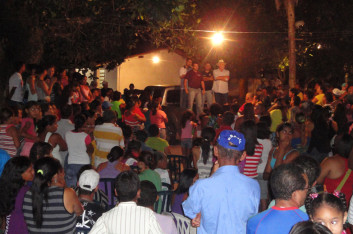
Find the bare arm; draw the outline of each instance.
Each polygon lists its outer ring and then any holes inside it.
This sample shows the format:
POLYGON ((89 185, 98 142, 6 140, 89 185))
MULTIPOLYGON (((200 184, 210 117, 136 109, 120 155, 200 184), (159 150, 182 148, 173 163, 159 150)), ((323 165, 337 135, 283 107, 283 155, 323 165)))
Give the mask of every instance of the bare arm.
POLYGON ((50 137, 49 141, 53 146, 57 144, 59 145, 60 149, 60 151, 67 151, 68 149, 67 145, 65 141, 61 136, 62 135, 60 135, 56 133, 55 133, 50 137))
POLYGON ((287 156, 285 160, 281 161, 284 163, 282 164, 287 164, 291 162, 299 156, 299 151, 296 150, 294 151, 287 156))
POLYGON ((199 147, 193 147, 192 150, 193 162, 194 168, 198 169, 197 166, 197 162, 199 159, 201 150, 200 152, 200 148, 202 147, 197 146, 199 147))
POLYGON ((272 170, 271 165, 272 155, 274 150, 273 147, 269 153, 268 159, 266 165, 264 172, 263 177, 264 180, 268 180, 271 172, 272 170))
POLYGON ((75 216, 80 216, 83 212, 84 210, 75 192, 72 188, 65 188, 64 193, 64 205, 66 209, 69 213, 74 213, 77 215, 75 216))
POLYGON ((19 133, 17 129, 13 126, 9 128, 8 127, 7 134, 12 137, 14 144, 16 148, 19 148, 21 144, 19 138, 19 133))
POLYGON ((205 86, 204 81, 201 81, 202 90, 202 94, 206 93, 205 92, 205 86))
POLYGON ((321 163, 320 168, 321 166, 321 171, 320 175, 317 180, 317 184, 321 184, 321 185, 323 184, 325 179, 330 173, 330 158, 325 158, 321 163))
POLYGON ((94 148, 91 142, 90 144, 86 145, 86 149, 87 147, 86 151, 91 158, 94 151, 94 148))
POLYGON ((30 79, 29 84, 29 86, 31 94, 35 94, 36 93, 35 82, 35 77, 32 76, 30 79))
POLYGON ((221 80, 225 82, 228 82, 229 78, 229 76, 218 76, 214 79, 217 80, 221 80))

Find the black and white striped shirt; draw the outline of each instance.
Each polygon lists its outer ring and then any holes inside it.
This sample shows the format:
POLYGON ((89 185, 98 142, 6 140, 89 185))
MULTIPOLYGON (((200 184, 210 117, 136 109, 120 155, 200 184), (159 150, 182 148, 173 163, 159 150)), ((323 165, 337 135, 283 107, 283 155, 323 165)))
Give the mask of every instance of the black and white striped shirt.
POLYGON ((152 210, 141 206, 137 206, 135 202, 132 201, 128 202, 122 202, 117 206, 109 211, 103 214, 97 221, 93 227, 90 233, 91 234, 113 233, 116 234, 157 234, 162 233, 161 229, 152 210))
POLYGON ((41 228, 37 228, 33 216, 32 209, 33 211, 32 198, 32 194, 31 190, 27 191, 24 198, 23 206, 23 210, 24 216, 28 229, 30 233, 74 233, 77 219, 75 213, 70 214, 64 207, 64 202, 63 198, 64 194, 64 188, 58 187, 49 187, 48 198, 48 202, 43 201, 43 222, 41 228))

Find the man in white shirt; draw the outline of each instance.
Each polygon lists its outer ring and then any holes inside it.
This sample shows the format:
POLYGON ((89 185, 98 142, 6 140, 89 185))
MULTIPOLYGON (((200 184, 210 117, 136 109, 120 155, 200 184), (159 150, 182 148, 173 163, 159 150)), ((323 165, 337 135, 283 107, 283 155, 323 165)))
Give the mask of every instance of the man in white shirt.
POLYGON ((189 58, 186 59, 186 64, 182 67, 180 68, 179 72, 180 82, 181 80, 180 87, 181 90, 180 95, 180 107, 185 108, 187 108, 188 102, 188 96, 185 91, 184 86, 184 79, 188 71, 192 70, 192 60, 189 58))
POLYGON ((10 77, 9 82, 9 105, 12 106, 18 106, 22 104, 23 102, 23 85, 22 74, 25 70, 25 64, 22 62, 20 62, 15 65, 16 72, 10 77))
POLYGON ((140 196, 140 182, 137 174, 132 171, 126 171, 119 174, 115 181, 115 191, 120 203, 115 207, 101 216, 94 225, 90 233, 93 234, 111 233, 120 234, 150 234, 148 233, 158 234, 162 233, 161 229, 158 223, 153 211, 147 208, 136 205, 137 200, 140 196))
MULTIPOLYGON (((70 119, 72 117, 73 111, 72 106, 70 105, 65 104, 65 105, 61 107, 61 118, 57 123, 58 127, 56 133, 60 134, 65 141, 66 141, 65 136, 67 132, 74 130, 75 126, 74 125, 70 119)), ((68 151, 60 151, 62 158, 65 162, 68 152, 68 151)))
POLYGON ((224 60, 219 60, 217 64, 218 67, 219 68, 213 71, 213 76, 215 80, 213 84, 213 86, 212 90, 214 91, 215 97, 215 101, 222 106, 227 103, 228 93, 229 92, 228 87, 228 83, 230 75, 229 71, 225 69, 226 62, 225 64, 224 60))

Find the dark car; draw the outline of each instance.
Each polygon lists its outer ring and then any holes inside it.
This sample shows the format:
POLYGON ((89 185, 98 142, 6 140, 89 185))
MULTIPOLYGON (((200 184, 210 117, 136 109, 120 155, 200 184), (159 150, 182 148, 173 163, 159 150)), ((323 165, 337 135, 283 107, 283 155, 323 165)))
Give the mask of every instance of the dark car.
POLYGON ((148 86, 143 90, 154 96, 162 97, 161 105, 163 110, 166 114, 168 118, 168 122, 166 125, 167 135, 167 139, 170 144, 176 144, 180 138, 181 126, 180 122, 182 114, 185 109, 180 107, 180 86, 174 85, 159 85, 155 86, 148 86))

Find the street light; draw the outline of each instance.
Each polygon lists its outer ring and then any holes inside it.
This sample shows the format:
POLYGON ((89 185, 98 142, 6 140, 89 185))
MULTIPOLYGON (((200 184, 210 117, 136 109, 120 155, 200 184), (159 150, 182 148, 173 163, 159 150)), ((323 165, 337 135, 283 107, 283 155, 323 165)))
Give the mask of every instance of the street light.
POLYGON ((214 34, 211 39, 212 39, 212 43, 215 45, 219 45, 224 41, 224 37, 222 33, 220 32, 218 32, 214 34))
POLYGON ((154 56, 152 59, 152 62, 155 63, 159 63, 160 62, 160 58, 158 56, 154 56))

